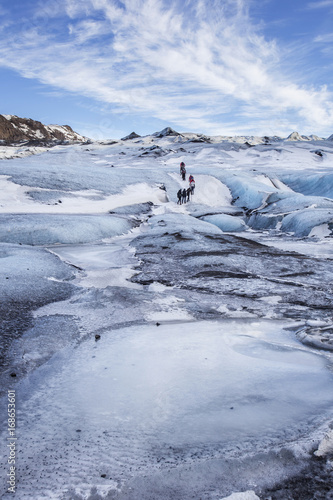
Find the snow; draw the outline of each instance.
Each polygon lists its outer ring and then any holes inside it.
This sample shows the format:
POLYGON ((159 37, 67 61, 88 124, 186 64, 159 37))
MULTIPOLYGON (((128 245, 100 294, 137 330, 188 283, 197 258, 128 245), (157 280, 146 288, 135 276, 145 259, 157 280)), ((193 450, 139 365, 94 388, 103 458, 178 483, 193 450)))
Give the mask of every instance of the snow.
POLYGON ((22 186, 14 183, 7 179, 10 176, 0 176, 0 188, 5 194, 1 197, 0 208, 0 213, 19 213, 24 214, 31 213, 80 214, 84 213, 89 214, 104 213, 110 210, 123 206, 150 201, 157 203, 167 202, 165 192, 156 187, 150 186, 145 183, 133 184, 125 187, 123 192, 115 195, 104 196, 102 192, 95 190, 72 191, 63 198, 61 196, 61 202, 58 200, 52 204, 43 202, 38 204, 31 197, 32 192, 52 196, 52 189, 35 188, 32 190, 27 186, 22 186))
POLYGON ((27 147, 17 146, 19 147, 11 146, 1 146, 0 144, 0 160, 7 159, 20 158, 29 157, 27 156, 43 153, 46 151, 46 147, 27 147))
POLYGON ((333 452, 333 430, 330 430, 324 437, 320 444, 318 448, 319 449, 314 452, 315 455, 319 457, 323 457, 328 454, 332 454, 333 452))
POLYGON ((286 140, 289 141, 300 141, 309 140, 309 138, 305 136, 301 136, 298 132, 294 132, 290 134, 286 140))
POLYGON ((328 224, 326 222, 325 224, 314 226, 311 230, 309 234, 309 237, 315 237, 321 239, 328 237, 331 235, 331 231, 328 224))
POLYGON ((147 321, 181 321, 192 320, 195 318, 181 307, 183 302, 186 300, 173 296, 164 297, 155 299, 150 305, 154 307, 154 304, 157 304, 159 310, 150 312, 146 316, 147 321))
POLYGON ((195 202, 198 203, 206 204, 210 206, 230 206, 232 199, 229 189, 223 184, 218 180, 213 177, 205 175, 196 175, 195 178, 196 183, 195 192, 195 202))
POLYGON ((84 275, 78 278, 79 285, 86 288, 97 288, 104 289, 112 284, 114 286, 132 288, 133 289, 141 287, 129 280, 135 273, 132 268, 136 260, 118 244, 114 243, 111 245, 106 244, 102 245, 83 245, 77 246, 73 244, 69 246, 63 245, 59 248, 52 248, 63 261, 75 263, 76 266, 85 269, 84 275))
POLYGON ((244 492, 234 493, 220 500, 260 500, 260 499, 255 493, 253 490, 251 490, 244 492))

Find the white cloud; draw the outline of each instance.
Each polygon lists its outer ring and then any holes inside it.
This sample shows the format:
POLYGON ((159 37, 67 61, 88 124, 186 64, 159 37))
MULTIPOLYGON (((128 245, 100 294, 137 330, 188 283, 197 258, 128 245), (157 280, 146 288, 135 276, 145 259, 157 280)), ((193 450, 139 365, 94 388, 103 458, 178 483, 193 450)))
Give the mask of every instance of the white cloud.
POLYGON ((327 34, 319 35, 314 38, 314 42, 319 43, 329 44, 333 43, 333 33, 325 33, 327 34))
MULTIPOLYGON (((247 126, 247 121, 251 120, 253 129, 256 119, 262 128, 266 114, 268 127, 282 113, 296 114, 302 127, 311 126, 316 130, 324 126, 333 126, 332 96, 325 88, 305 88, 286 78, 280 70, 280 52, 275 42, 265 40, 251 23, 245 0, 212 1, 185 2, 185 10, 181 10, 176 1, 168 5, 161 0, 124 0, 122 7, 112 0, 65 0, 57 2, 55 26, 62 32, 61 37, 47 28, 52 20, 51 14, 44 26, 43 22, 24 32, 12 33, 0 41, 0 64, 11 68, 28 78, 35 78, 48 85, 112 104, 115 112, 130 113, 136 112, 164 120, 186 129, 204 130, 208 133, 220 133, 222 127, 237 128, 237 122, 247 126), (67 16, 60 19, 60 10, 67 16)), ((52 4, 46 4, 45 15, 50 11, 52 4)))
POLYGON ((333 0, 323 0, 321 1, 309 2, 306 7, 309 9, 317 9, 329 7, 333 7, 333 0))

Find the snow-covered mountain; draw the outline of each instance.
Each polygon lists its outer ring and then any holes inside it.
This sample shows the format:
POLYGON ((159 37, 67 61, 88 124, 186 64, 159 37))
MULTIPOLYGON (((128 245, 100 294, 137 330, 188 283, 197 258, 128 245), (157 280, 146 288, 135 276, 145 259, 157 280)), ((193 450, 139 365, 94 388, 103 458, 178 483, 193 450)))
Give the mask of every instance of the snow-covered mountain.
MULTIPOLYGON (((261 144, 265 144, 274 143, 282 141, 319 141, 323 139, 315 135, 306 136, 302 135, 297 132, 292 132, 286 139, 275 135, 271 136, 208 136, 204 134, 188 132, 183 132, 181 133, 176 131, 170 127, 166 127, 165 129, 145 136, 141 136, 133 132, 120 140, 124 141, 141 139, 144 142, 150 142, 156 139, 168 138, 168 142, 183 143, 189 142, 198 143, 218 144, 224 142, 242 144, 249 146, 253 146, 261 144)), ((326 140, 331 140, 330 138, 326 140)))
POLYGON ((0 142, 7 145, 21 143, 32 143, 36 145, 51 145, 65 143, 69 144, 86 142, 87 138, 73 131, 71 127, 67 125, 43 125, 41 122, 27 118, 23 118, 13 115, 0 115, 0 142))
POLYGON ((315 135, 305 136, 307 135, 301 135, 297 132, 292 132, 287 138, 286 140, 289 141, 308 141, 314 140, 316 141, 321 140, 323 139, 315 135))
MULTIPOLYGON (((311 498, 328 499, 333 487, 333 357, 333 269, 333 140, 287 140, 276 137, 216 137, 165 130, 146 136, 131 134, 121 140, 34 148, 29 146, 0 148, 4 155, 0 165, 0 399, 1 440, 8 442, 8 390, 14 390, 19 412, 18 442, 19 448, 16 499, 52 498, 56 499, 173 500, 238 498, 279 500, 311 498), (184 204, 177 203, 177 191, 188 188, 190 173, 195 177, 195 191, 184 204), (186 163, 186 182, 180 176, 180 162, 186 163)), ((8 452, 0 455, 0 497, 7 499, 8 452)))

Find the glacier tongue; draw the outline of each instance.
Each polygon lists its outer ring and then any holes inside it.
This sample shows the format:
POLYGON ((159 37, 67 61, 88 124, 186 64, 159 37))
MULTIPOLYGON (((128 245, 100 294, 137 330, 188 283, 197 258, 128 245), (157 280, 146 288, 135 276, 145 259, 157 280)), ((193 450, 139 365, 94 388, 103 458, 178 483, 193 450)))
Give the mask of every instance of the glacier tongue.
MULTIPOLYGON (((112 498, 120 500, 158 498, 167 500, 199 498, 210 500, 248 495, 263 498, 297 498, 295 481, 288 479, 308 467, 311 473, 307 491, 315 498, 318 477, 333 488, 332 474, 325 468, 326 454, 320 463, 311 458, 313 450, 331 449, 324 439, 332 419, 332 243, 333 211, 331 162, 333 149, 331 141, 286 141, 234 140, 166 132, 109 144, 96 143, 82 146, 59 146, 27 157, 0 161, 0 230, 2 338, 1 390, 16 389, 20 420, 19 481, 16 498, 112 498), (197 183, 189 203, 177 204, 177 191, 189 186, 178 174, 181 160, 197 183)), ((6 404, 1 405, 1 418, 5 430, 6 404)), ((1 455, 1 466, 7 468, 7 456, 1 455)))

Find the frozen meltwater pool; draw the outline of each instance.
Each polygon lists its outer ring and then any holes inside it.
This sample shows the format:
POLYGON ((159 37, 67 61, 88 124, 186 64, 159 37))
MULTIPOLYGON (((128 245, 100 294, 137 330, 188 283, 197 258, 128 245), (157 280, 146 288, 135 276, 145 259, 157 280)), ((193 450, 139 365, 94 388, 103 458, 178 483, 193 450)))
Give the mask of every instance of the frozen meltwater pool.
POLYGON ((283 323, 226 321, 176 324, 156 326, 141 326, 117 332, 117 339, 111 334, 103 337, 94 350, 96 357, 87 362, 87 345, 82 346, 82 355, 78 355, 70 367, 70 375, 65 373, 64 386, 58 386, 59 407, 63 396, 70 390, 73 412, 83 412, 88 422, 106 426, 113 426, 155 434, 155 438, 174 445, 186 445, 212 442, 219 443, 270 434, 276 434, 319 413, 333 401, 333 375, 326 367, 326 359, 310 352, 293 339, 293 334, 282 329, 283 323))
POLYGON ((17 389, 20 419, 20 459, 18 465, 20 480, 17 498, 24 498, 36 485, 52 498, 61 498, 60 493, 72 488, 84 489, 101 483, 101 473, 105 471, 108 480, 103 482, 103 488, 116 488, 121 499, 120 483, 128 478, 158 469, 161 456, 171 447, 178 450, 172 466, 184 465, 191 450, 206 450, 221 453, 238 453, 241 448, 245 451, 285 442, 286 437, 298 438, 314 429, 316 417, 329 412, 333 401, 333 376, 326 357, 311 352, 293 339, 293 334, 283 329, 286 322, 229 320, 220 322, 193 322, 159 325, 143 325, 105 333, 98 342, 88 340, 73 351, 64 352, 26 378, 17 389), (121 478, 121 482, 115 483, 110 478, 121 478))

